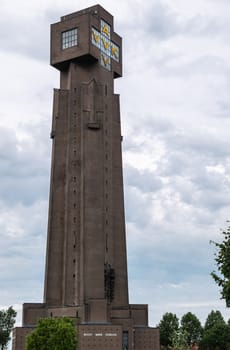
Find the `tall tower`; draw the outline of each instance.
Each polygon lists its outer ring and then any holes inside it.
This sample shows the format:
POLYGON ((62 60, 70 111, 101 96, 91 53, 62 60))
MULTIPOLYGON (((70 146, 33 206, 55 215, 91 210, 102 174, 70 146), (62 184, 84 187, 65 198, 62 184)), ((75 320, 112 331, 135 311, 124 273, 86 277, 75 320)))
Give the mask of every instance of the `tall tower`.
POLYGON ((61 88, 54 91, 54 105, 52 135, 53 141, 53 149, 48 237, 45 289, 45 302, 49 305, 82 305, 103 300, 107 303, 119 306, 128 304, 128 294, 123 192, 122 173, 119 97, 114 94, 114 78, 121 76, 122 65, 121 48, 121 38, 114 33, 112 16, 98 6, 62 17, 62 21, 51 26, 51 64, 60 71, 61 88))
POLYGON ((14 350, 24 350, 24 336, 34 328, 39 317, 55 317, 68 316, 74 318, 78 329, 80 350, 93 349, 98 350, 158 349, 159 343, 158 330, 148 327, 148 305, 130 305, 128 298, 127 266, 123 187, 119 96, 114 93, 114 79, 122 76, 122 40, 114 31, 112 16, 100 6, 98 5, 62 17, 60 22, 51 25, 51 65, 60 71, 60 89, 54 89, 53 117, 51 135, 53 141, 46 262, 44 296, 44 302, 40 304, 23 304, 23 327, 15 329, 13 346, 14 350))

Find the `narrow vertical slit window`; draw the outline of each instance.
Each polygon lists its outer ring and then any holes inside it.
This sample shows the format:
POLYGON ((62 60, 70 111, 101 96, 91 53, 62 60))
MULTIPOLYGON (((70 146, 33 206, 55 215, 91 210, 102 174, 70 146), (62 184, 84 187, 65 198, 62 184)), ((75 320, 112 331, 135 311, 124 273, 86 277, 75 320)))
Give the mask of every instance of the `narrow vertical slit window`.
POLYGON ((129 348, 129 336, 128 331, 124 331, 122 337, 122 350, 128 350, 129 348))

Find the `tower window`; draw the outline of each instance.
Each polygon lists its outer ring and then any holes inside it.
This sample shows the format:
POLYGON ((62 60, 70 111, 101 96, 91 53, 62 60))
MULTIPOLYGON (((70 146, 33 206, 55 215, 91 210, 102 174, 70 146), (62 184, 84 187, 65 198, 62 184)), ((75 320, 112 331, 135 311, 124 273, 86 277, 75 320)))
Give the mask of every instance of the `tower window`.
POLYGON ((124 331, 122 337, 122 349, 124 350, 128 350, 129 346, 128 348, 129 342, 129 336, 128 331, 124 331))
POLYGON ((77 45, 77 28, 75 28, 68 31, 62 32, 62 48, 63 50, 77 45))

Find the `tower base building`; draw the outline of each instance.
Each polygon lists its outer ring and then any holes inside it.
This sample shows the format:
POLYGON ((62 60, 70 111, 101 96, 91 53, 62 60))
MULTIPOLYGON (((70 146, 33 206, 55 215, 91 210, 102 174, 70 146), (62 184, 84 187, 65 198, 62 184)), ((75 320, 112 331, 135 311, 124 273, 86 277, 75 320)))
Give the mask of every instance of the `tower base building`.
POLYGON ((60 88, 54 90, 53 114, 51 137, 53 142, 46 260, 44 302, 40 304, 24 303, 22 327, 15 328, 13 335, 13 350, 25 350, 25 338, 36 326, 38 319, 46 317, 58 317, 67 316, 75 320, 78 333, 78 350, 159 350, 159 329, 148 327, 148 305, 129 305, 123 186, 119 95, 114 94, 114 79, 122 76, 122 38, 114 32, 112 16, 98 5, 62 17, 60 22, 51 25, 51 65, 60 71, 60 88))

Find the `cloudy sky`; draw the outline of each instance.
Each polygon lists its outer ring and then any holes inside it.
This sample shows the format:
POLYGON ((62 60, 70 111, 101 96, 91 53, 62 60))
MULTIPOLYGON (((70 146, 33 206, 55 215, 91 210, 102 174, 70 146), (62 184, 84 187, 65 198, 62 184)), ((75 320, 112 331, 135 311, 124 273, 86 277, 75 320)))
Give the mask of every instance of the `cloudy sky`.
MULTIPOLYGON (((102 0, 100 4, 115 16, 115 29, 123 38, 124 77, 115 82, 116 92, 121 94, 121 106, 126 215, 130 298, 130 303, 149 303, 150 325, 157 325, 165 312, 174 312, 180 317, 190 310, 203 322, 211 310, 220 310, 227 320, 230 314, 219 297, 219 291, 209 274, 214 268, 214 250, 209 241, 222 239, 221 232, 230 216, 230 67, 229 22, 230 0, 150 0, 145 2, 138 0, 102 0)), ((58 21, 61 16, 95 4, 92 0, 29 0, 1 0, 0 40, 1 81, 0 138, 0 307, 14 306, 18 312, 18 325, 21 321, 20 309, 23 302, 42 302, 47 221, 51 143, 49 138, 51 123, 53 88, 59 87, 59 72, 49 66, 49 24, 58 21)))

